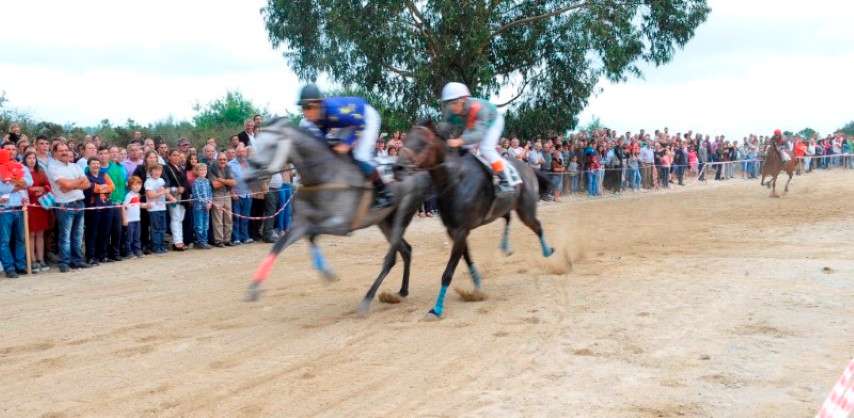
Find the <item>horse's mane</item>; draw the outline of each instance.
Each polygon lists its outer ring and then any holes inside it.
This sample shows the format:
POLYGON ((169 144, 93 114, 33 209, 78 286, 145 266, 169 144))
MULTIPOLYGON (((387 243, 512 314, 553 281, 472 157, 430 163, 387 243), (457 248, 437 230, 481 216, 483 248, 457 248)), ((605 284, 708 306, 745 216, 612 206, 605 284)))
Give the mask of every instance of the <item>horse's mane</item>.
POLYGON ((288 130, 291 135, 287 135, 292 141, 299 142, 304 146, 311 147, 313 151, 324 151, 331 154, 333 152, 326 143, 316 138, 314 133, 302 127, 297 123, 293 123, 288 117, 277 117, 272 119, 263 126, 266 128, 271 128, 276 129, 283 134, 288 134, 288 130))
POLYGON ((443 141, 447 140, 450 136, 451 126, 444 122, 437 123, 431 118, 424 118, 417 121, 416 126, 425 128, 431 131, 435 135, 443 141))

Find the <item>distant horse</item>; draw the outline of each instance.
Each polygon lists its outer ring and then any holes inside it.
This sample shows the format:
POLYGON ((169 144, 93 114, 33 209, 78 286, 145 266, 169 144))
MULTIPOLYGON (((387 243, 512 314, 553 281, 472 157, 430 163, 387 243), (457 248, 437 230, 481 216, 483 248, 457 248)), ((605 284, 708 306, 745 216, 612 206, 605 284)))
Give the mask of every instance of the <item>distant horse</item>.
POLYGON ((403 237, 404 232, 422 203, 431 183, 427 173, 413 173, 388 186, 395 197, 393 205, 387 208, 370 209, 373 191, 349 156, 336 154, 323 142, 306 132, 289 124, 286 118, 277 118, 261 128, 255 139, 246 177, 250 179, 264 178, 285 169, 288 162, 293 163, 301 179, 301 186, 295 194, 293 222, 290 227, 278 240, 257 270, 248 290, 247 300, 254 301, 259 298, 262 284, 268 277, 279 254, 286 248, 304 236, 308 237, 314 266, 328 281, 336 278, 315 242, 317 236, 325 234, 341 236, 377 224, 390 244, 381 272, 360 304, 360 312, 366 314, 379 286, 394 264, 399 252, 404 263, 403 277, 399 295, 406 298, 408 293, 412 247, 403 237))
POLYGON ((475 290, 468 298, 482 299, 481 277, 470 255, 467 238, 471 230, 490 223, 500 217, 506 219, 500 247, 505 254, 510 254, 509 239, 509 228, 511 213, 514 209, 521 220, 539 237, 543 255, 548 258, 555 251, 546 242, 541 224, 535 215, 540 194, 539 189, 548 187, 549 179, 529 166, 515 160, 508 161, 518 172, 522 181, 511 193, 497 193, 494 185, 493 172, 471 154, 461 155, 457 152, 447 152, 446 145, 430 122, 415 126, 407 135, 404 147, 401 151, 401 162, 429 172, 437 195, 437 202, 442 221, 453 243, 450 257, 442 277, 441 287, 435 304, 428 314, 428 319, 439 319, 443 316, 446 292, 451 283, 455 269, 461 257, 466 261, 475 290))
POLYGON ((767 148, 764 162, 762 168, 762 175, 760 185, 765 186, 771 189, 770 197, 780 198, 776 191, 776 184, 777 178, 781 171, 785 170, 788 175, 784 190, 784 194, 788 192, 790 183, 797 165, 797 158, 792 158, 787 162, 783 162, 780 152, 774 144, 769 144, 767 148), (771 177, 767 183, 764 181, 766 176, 771 177))

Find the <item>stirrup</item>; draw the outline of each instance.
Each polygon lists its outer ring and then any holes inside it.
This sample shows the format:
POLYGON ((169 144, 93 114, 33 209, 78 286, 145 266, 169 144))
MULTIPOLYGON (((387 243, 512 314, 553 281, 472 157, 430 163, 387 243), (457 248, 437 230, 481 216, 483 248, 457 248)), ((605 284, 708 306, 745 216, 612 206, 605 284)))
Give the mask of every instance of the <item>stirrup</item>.
POLYGON ((503 193, 509 192, 513 192, 515 188, 511 185, 510 185, 509 181, 501 179, 498 183, 497 186, 498 192, 503 193))
POLYGON ((374 200, 371 207, 376 209, 381 208, 386 208, 392 206, 393 201, 393 197, 389 191, 385 190, 381 192, 379 191, 375 192, 374 200))

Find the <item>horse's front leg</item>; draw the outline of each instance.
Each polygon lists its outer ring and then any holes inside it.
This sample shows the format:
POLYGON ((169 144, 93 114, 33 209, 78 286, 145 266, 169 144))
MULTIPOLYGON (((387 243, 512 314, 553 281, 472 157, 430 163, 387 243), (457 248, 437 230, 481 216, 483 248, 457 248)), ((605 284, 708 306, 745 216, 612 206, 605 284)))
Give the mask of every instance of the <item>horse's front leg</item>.
POLYGON ((267 256, 257 269, 248 290, 246 298, 247 301, 257 301, 260 296, 262 284, 269 276, 276 260, 280 253, 286 248, 304 236, 307 230, 307 226, 302 221, 291 226, 276 242, 267 256))
POLYGON ((470 276, 474 286, 474 290, 470 292, 457 287, 455 289, 464 301, 471 302, 486 300, 486 296, 482 289, 482 277, 471 257, 467 243, 465 244, 462 255, 468 267, 470 276))
POLYGON ((788 193, 789 189, 789 185, 792 179, 793 174, 792 173, 788 173, 788 178, 786 182, 784 190, 784 194, 788 193))
POLYGON ((776 186, 777 176, 775 176, 768 182, 771 186, 771 192, 770 197, 778 198, 780 197, 776 192, 776 186))
POLYGON ((454 272, 467 245, 466 241, 469 230, 459 230, 452 234, 454 242, 450 256, 445 270, 442 276, 441 287, 434 306, 428 313, 425 319, 430 320, 436 320, 441 319, 444 311, 444 303, 447 290, 452 281, 454 272))

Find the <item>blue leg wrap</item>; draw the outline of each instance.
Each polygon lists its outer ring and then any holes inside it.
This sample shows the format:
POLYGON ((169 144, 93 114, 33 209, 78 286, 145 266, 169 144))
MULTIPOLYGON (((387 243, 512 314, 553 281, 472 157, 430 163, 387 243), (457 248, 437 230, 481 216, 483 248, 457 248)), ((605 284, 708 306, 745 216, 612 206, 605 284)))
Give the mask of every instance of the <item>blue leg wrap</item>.
POLYGON ((510 249, 509 242, 509 225, 510 224, 506 225, 502 234, 502 238, 500 243, 500 247, 501 251, 505 253, 509 253, 510 249))
POLYGON ((481 283, 482 279, 480 274, 478 270, 476 268, 474 264, 473 264, 469 266, 469 272, 472 280, 476 289, 480 289, 481 287, 481 283))
POLYGON ((440 317, 442 316, 444 307, 444 301, 447 289, 447 286, 442 286, 439 293, 434 307, 432 310, 433 313, 440 317))
POLYGON ((328 267, 327 263, 318 246, 314 245, 310 245, 310 250, 312 258, 314 268, 319 271, 323 272, 327 271, 328 267))
POLYGON ((554 253, 554 249, 548 246, 543 236, 542 237, 541 235, 540 240, 542 251, 544 257, 548 257, 552 255, 554 253))
POLYGON ((356 165, 365 177, 369 177, 376 171, 376 167, 372 164, 366 161, 354 160, 356 165))

